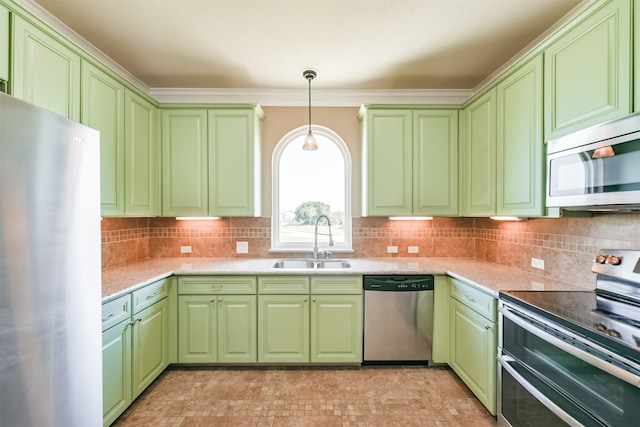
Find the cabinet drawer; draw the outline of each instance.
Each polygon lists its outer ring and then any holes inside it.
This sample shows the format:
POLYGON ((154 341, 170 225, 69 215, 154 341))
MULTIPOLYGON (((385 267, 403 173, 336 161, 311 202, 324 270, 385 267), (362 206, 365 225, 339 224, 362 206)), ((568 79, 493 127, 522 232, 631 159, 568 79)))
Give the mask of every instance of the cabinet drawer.
POLYGON ((257 283, 256 276, 184 276, 178 278, 178 294, 185 294, 198 295, 207 294, 256 294, 257 283))
POLYGON ((362 294, 362 276, 315 276, 310 278, 311 294, 345 294, 358 295, 362 294))
POLYGON ((496 307, 497 305, 496 298, 456 279, 451 279, 452 281, 451 296, 491 321, 496 321, 496 307))
POLYGON ((131 317, 132 313, 131 304, 131 294, 128 294, 108 302, 102 305, 102 331, 106 330, 120 322, 131 317))
POLYGON ((170 279, 168 278, 153 283, 133 292, 133 313, 136 313, 167 297, 169 288, 170 279))
POLYGON ((308 294, 310 289, 310 278, 307 276, 265 276, 261 277, 258 277, 258 294, 308 294))

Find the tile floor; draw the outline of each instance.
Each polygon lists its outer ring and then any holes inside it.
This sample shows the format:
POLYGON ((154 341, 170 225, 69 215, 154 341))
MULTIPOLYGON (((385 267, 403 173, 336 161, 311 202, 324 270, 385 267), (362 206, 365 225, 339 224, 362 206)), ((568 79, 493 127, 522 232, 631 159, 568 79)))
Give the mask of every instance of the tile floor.
POLYGON ((374 426, 496 426, 496 421, 452 371, 444 368, 410 367, 364 367, 360 368, 229 368, 171 369, 164 372, 113 425, 118 427, 165 426, 374 426))

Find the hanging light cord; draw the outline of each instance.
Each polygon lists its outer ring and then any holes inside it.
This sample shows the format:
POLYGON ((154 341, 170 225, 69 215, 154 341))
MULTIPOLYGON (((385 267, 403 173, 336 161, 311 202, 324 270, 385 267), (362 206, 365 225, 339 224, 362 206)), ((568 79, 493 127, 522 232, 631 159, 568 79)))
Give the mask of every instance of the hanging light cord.
POLYGON ((310 73, 308 76, 307 74, 308 86, 308 104, 309 128, 309 135, 311 135, 312 134, 311 129, 311 81, 313 77, 310 73))

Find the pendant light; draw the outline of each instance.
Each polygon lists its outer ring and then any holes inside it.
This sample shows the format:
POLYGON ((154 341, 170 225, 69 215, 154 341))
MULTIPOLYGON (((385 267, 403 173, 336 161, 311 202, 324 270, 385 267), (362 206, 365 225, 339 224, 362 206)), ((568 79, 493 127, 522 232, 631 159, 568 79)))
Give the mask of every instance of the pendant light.
POLYGON ((308 80, 309 86, 308 92, 309 104, 308 114, 309 116, 309 130, 303 144, 303 150, 314 151, 318 149, 317 143, 315 138, 312 133, 311 128, 311 81, 317 76, 317 72, 314 70, 308 69, 303 71, 303 77, 308 80))

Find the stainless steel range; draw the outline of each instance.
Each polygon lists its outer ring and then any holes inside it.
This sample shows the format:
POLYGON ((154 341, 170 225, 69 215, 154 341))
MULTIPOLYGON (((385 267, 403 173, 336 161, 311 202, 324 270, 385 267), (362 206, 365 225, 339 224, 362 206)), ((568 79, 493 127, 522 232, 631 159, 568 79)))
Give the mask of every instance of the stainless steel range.
POLYGON ((635 426, 640 424, 640 250, 618 250, 602 249, 596 256, 591 269, 596 275, 596 291, 516 291, 500 293, 500 324, 498 420, 500 425, 525 426, 583 425, 590 426, 635 426))

